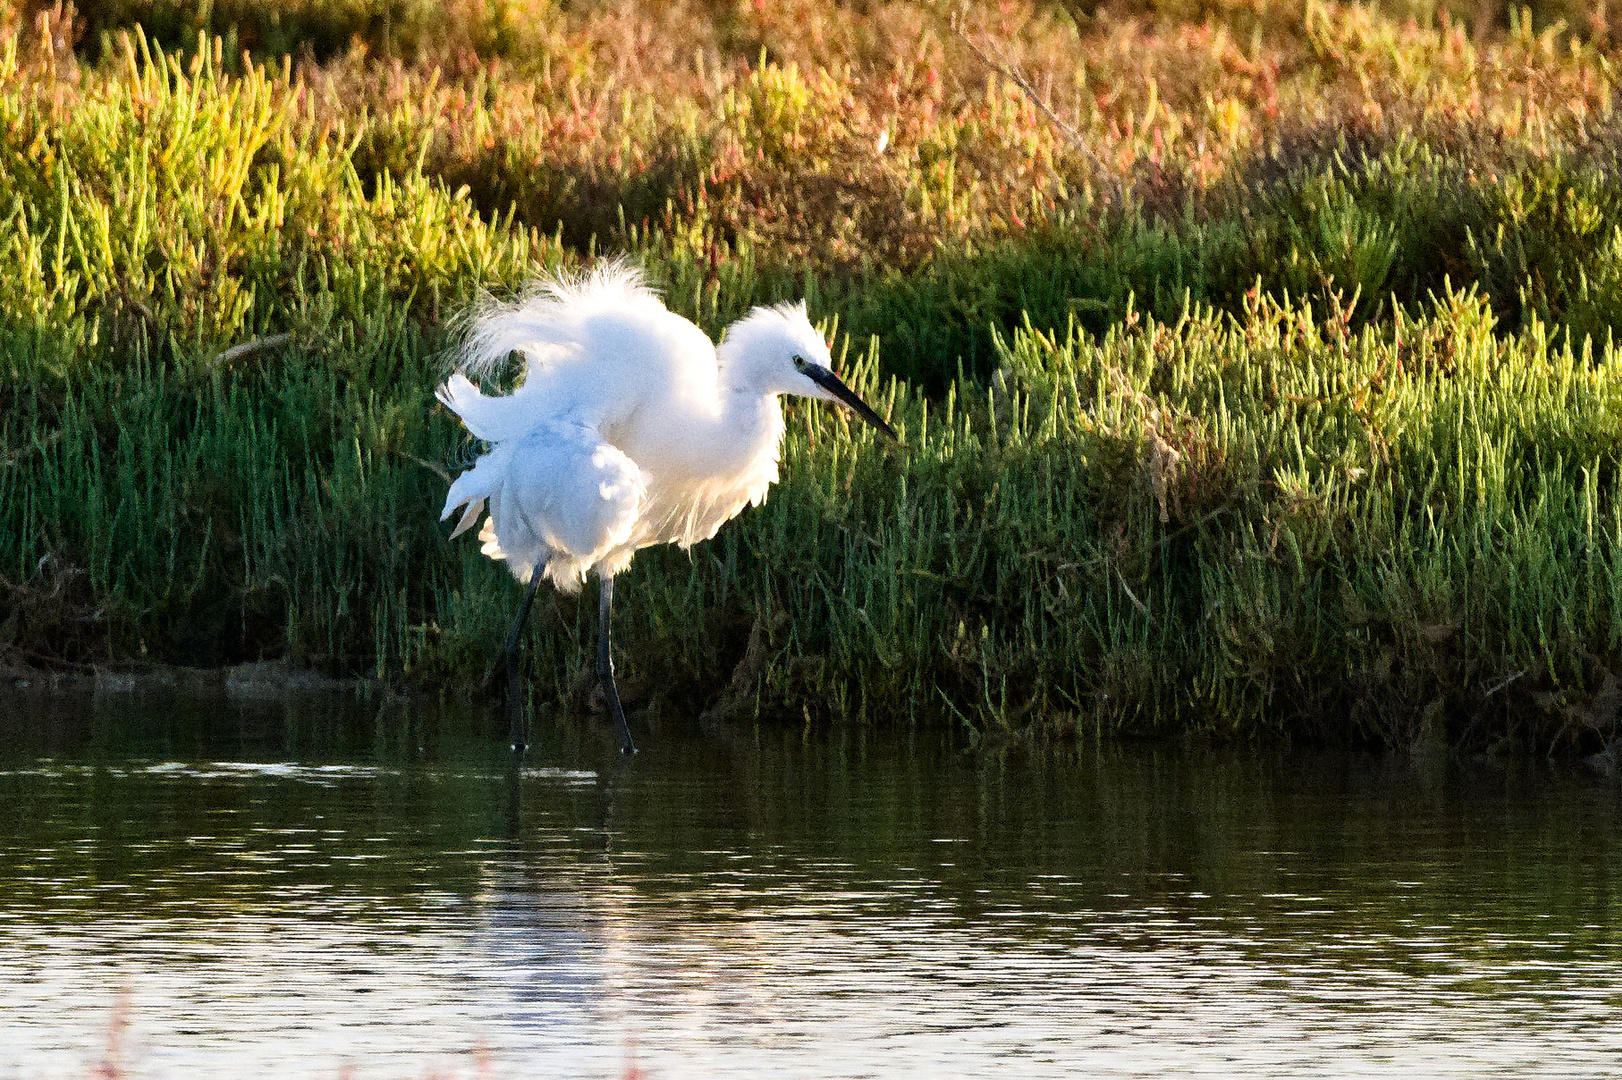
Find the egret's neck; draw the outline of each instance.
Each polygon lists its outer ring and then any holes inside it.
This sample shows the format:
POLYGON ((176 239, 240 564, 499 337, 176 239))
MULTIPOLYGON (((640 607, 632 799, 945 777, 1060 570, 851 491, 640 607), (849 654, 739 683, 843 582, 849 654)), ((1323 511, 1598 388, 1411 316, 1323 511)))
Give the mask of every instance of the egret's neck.
POLYGON ((765 458, 776 463, 785 426, 779 397, 780 389, 772 385, 765 366, 755 361, 749 349, 728 349, 729 341, 717 348, 719 408, 713 428, 692 432, 690 444, 695 455, 705 457, 709 467, 723 471, 746 469, 765 458))
POLYGON ((741 434, 757 426, 780 429, 782 425, 782 414, 779 399, 781 388, 774 385, 765 366, 750 362, 749 356, 730 353, 725 343, 718 349, 719 373, 718 384, 723 428, 741 434))
POLYGON ((769 445, 774 457, 785 427, 778 393, 763 391, 757 388, 725 390, 722 395, 722 427, 740 448, 747 446, 755 453, 761 452, 769 445))

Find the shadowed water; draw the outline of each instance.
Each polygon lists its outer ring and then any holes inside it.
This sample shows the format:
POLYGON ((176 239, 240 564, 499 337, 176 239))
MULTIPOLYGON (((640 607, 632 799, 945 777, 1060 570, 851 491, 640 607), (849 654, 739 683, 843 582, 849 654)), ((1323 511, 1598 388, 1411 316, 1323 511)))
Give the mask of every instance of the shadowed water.
POLYGON ((138 1077, 426 1076, 621 1076, 633 1062, 650 1077, 1071 1076, 1609 1076, 1622 1067, 1622 947, 1617 786, 1577 770, 1130 749, 966 753, 943 735, 810 734, 783 729, 648 733, 635 760, 620 761, 607 732, 547 732, 520 775, 475 719, 325 706, 160 708, 107 701, 51 711, 9 702, 0 719, 0 1079, 89 1075, 122 1008, 122 1064, 138 1077))

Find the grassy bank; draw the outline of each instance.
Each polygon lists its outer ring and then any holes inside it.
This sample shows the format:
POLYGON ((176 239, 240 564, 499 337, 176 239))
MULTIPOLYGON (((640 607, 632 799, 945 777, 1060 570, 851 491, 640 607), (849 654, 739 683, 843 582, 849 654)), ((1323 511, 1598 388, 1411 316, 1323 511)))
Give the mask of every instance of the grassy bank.
MULTIPOLYGON (((501 637, 519 599, 511 580, 434 522, 448 476, 477 450, 432 398, 458 311, 475 295, 607 252, 632 251, 679 309, 715 332, 752 304, 802 294, 838 327, 854 380, 905 429, 909 450, 887 450, 824 411, 794 406, 781 488, 699 549, 644 552, 626 581, 618 629, 627 698, 656 710, 1119 733, 1296 734, 1397 745, 1497 742, 1594 751, 1613 736, 1619 693, 1618 357, 1609 340, 1622 308, 1622 217, 1609 38, 1592 26, 1575 38, 1533 11, 1502 27, 1328 6, 1243 10, 1200 23, 1042 8, 953 24, 926 5, 873 5, 859 13, 805 4, 794 35, 763 14, 692 6, 680 27, 621 9, 467 11, 432 32, 317 31, 295 63, 208 43, 167 53, 117 30, 116 10, 11 12, 0 100, 0 649, 23 665, 218 664, 284 656, 301 665, 467 691, 492 687, 501 637)), ((565 600, 541 621, 530 660, 540 698, 578 703, 592 612, 565 600)), ((246 21, 233 42, 281 49, 246 21)))

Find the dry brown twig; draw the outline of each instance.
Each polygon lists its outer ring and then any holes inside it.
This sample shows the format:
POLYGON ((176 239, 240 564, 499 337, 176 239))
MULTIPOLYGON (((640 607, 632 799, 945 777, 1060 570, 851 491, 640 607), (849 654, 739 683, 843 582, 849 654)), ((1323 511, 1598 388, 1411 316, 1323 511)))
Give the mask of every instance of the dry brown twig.
POLYGON ((1108 174, 1105 164, 1077 129, 1062 119, 1017 66, 993 56, 978 44, 964 27, 963 10, 950 16, 949 24, 952 31, 983 64, 1002 77, 1013 83, 1054 126, 1070 144, 1084 153, 1099 171, 1108 174))
POLYGON ((211 359, 210 365, 224 365, 252 354, 290 344, 295 336, 290 332, 284 332, 241 343, 222 351, 211 359))

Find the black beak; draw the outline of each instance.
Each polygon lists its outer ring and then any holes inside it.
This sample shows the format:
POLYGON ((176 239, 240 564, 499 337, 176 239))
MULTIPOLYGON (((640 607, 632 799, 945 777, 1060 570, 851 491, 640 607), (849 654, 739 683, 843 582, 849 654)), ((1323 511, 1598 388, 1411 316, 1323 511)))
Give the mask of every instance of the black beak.
POLYGON ((807 363, 802 370, 811 379, 834 396, 860 418, 875 427, 894 442, 900 443, 898 435, 877 413, 864 402, 829 369, 820 365, 807 363))

